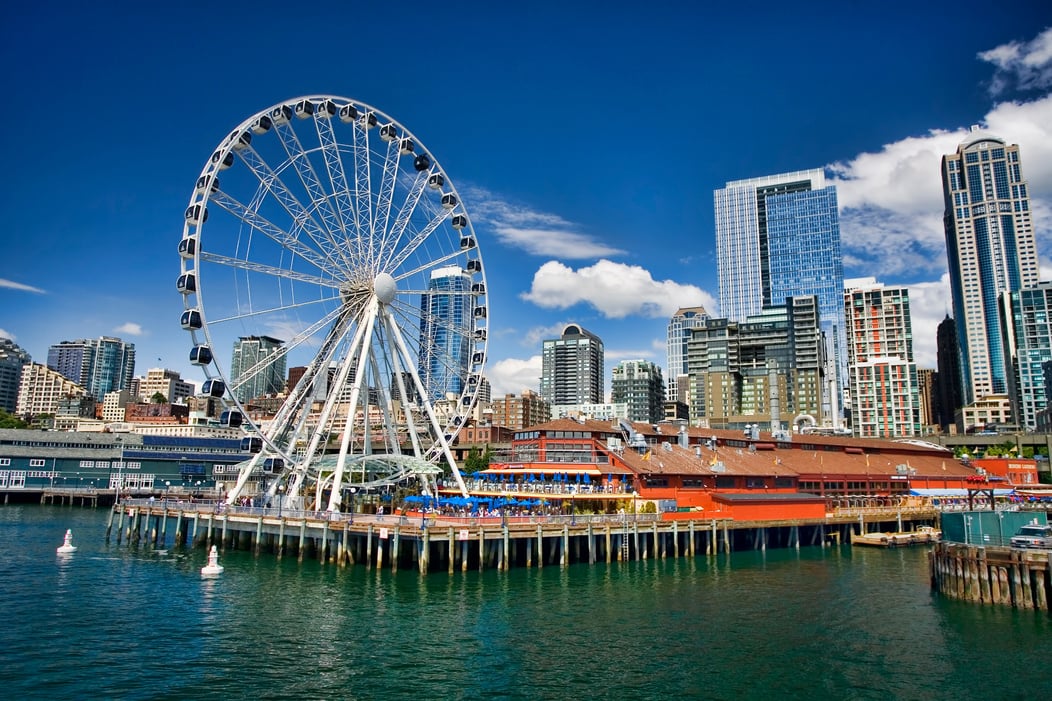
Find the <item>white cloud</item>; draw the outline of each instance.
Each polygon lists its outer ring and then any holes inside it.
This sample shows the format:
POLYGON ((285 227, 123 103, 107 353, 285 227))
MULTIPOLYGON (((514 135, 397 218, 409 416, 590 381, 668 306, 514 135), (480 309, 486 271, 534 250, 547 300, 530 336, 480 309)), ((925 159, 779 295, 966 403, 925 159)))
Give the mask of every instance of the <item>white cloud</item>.
POLYGON ((487 367, 485 374, 490 383, 493 397, 500 397, 509 393, 520 394, 525 388, 537 392, 542 369, 542 355, 534 355, 527 359, 508 358, 499 361, 487 367))
POLYGON ((31 292, 41 294, 46 294, 45 290, 21 283, 19 283, 5 279, 0 279, 0 288, 10 289, 31 292))
POLYGON ((565 326, 572 322, 564 321, 560 321, 550 325, 533 327, 527 331, 522 340, 523 344, 529 346, 535 346, 545 340, 560 337, 565 326))
POLYGON ((502 243, 521 249, 532 255, 554 257, 562 259, 592 259, 625 252, 598 241, 594 237, 579 231, 579 227, 557 215, 533 210, 521 205, 511 203, 482 188, 476 187, 465 190, 465 202, 478 228, 484 227, 493 232, 502 243))
POLYGON ((12 341, 16 341, 17 340, 15 335, 9 332, 4 329, 0 328, 0 338, 6 338, 12 341))
POLYGON ((1026 90, 1052 88, 1052 28, 1047 28, 1029 42, 1014 41, 979 53, 978 58, 995 66, 996 70, 990 85, 991 94, 997 95, 1013 89, 1026 90))
POLYGON ((550 261, 541 266, 534 275, 530 291, 522 294, 522 298, 544 308, 565 309, 580 303, 586 303, 608 318, 621 318, 632 315, 660 318, 671 316, 679 307, 702 305, 712 310, 717 307, 713 297, 698 287, 675 282, 671 280, 657 281, 642 267, 609 261, 604 259, 592 265, 575 270, 557 261, 550 261))
POLYGON ((127 322, 114 329, 114 332, 124 335, 133 336, 142 336, 144 333, 142 326, 140 324, 132 322, 127 322))
POLYGON ((938 325, 948 316, 953 315, 950 293, 949 276, 947 272, 938 281, 920 282, 907 285, 909 292, 911 314, 910 314, 914 353, 914 359, 918 368, 937 368, 937 341, 936 334, 938 325))
MULTIPOLYGON (((840 202, 842 245, 846 277, 864 273, 885 281, 898 277, 936 276, 946 269, 945 242, 942 220, 944 206, 940 179, 941 157, 954 152, 970 133, 964 127, 953 130, 932 130, 926 136, 909 137, 884 146, 878 153, 862 153, 851 160, 828 165, 840 202)), ((1021 146, 1023 174, 1029 184, 1035 218, 1052 209, 1048 200, 1052 191, 1052 94, 1030 102, 1006 102, 994 106, 981 122, 987 132, 1021 146)), ((1038 242, 1038 252, 1052 250, 1052 238, 1038 242)), ((1050 228, 1038 226, 1036 232, 1040 237, 1050 228)))

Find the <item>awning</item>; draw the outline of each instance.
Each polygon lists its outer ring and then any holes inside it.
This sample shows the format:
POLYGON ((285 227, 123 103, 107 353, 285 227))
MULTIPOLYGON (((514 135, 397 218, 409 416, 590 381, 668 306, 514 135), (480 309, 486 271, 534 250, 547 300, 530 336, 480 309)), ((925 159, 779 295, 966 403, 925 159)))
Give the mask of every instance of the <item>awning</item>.
MULTIPOLYGON (((956 497, 967 498, 970 490, 962 488, 922 488, 920 489, 910 489, 909 495, 914 496, 937 497, 956 497)), ((1006 496, 1014 493, 1014 489, 995 489, 992 490, 995 496, 1006 496)), ((990 490, 987 486, 979 489, 973 489, 972 492, 985 492, 990 490)))
POLYGON ((489 474, 520 475, 527 476, 531 474, 538 475, 544 475, 567 474, 571 476, 578 474, 596 476, 601 476, 602 472, 595 467, 590 466, 572 467, 567 464, 560 464, 549 467, 541 467, 534 463, 528 468, 524 467, 516 468, 501 467, 489 468, 484 472, 489 474))

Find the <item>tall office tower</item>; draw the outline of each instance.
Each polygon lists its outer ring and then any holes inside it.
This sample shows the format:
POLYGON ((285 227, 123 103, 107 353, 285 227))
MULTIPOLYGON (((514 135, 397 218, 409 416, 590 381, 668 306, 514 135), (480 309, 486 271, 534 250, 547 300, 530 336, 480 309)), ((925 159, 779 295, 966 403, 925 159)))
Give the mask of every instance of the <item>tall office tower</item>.
POLYGON ((30 354, 8 338, 0 338, 0 408, 12 414, 16 409, 23 366, 31 362, 30 354))
POLYGON ((480 403, 490 403, 492 396, 492 389, 489 380, 484 376, 480 377, 477 395, 477 401, 480 403))
POLYGON ((87 388, 89 393, 98 401, 103 401, 106 393, 127 390, 131 385, 135 368, 135 347, 133 343, 128 343, 113 337, 102 337, 94 341, 95 355, 87 388))
POLYGON ((1037 414, 1048 405, 1048 396, 1045 391, 1044 365, 1052 360, 1052 282, 1042 282, 1034 287, 1002 295, 1002 326, 1005 336, 1003 340, 1011 364, 1008 376, 1008 391, 1016 424, 1031 432, 1037 430, 1037 414))
POLYGON ((885 287, 872 277, 846 281, 844 299, 852 414, 852 431, 855 436, 865 438, 891 438, 921 435, 920 404, 917 370, 913 357, 912 336, 908 290, 903 287, 885 287))
POLYGON ((1034 285, 1039 281, 1038 259, 1032 227, 1027 183, 1022 177, 1018 145, 1009 145, 1002 139, 980 133, 973 127, 973 134, 958 147, 956 154, 942 156, 942 175, 944 198, 944 221, 954 318, 957 328, 962 380, 962 400, 964 405, 970 405, 989 395, 1003 395, 1008 393, 1008 359, 999 324, 998 297, 1002 292, 1015 292, 1034 285))
POLYGON ((691 330, 702 326, 709 316, 704 307, 681 308, 671 317, 667 329, 667 373, 666 378, 667 386, 666 397, 674 399, 678 396, 677 377, 687 374, 686 358, 687 354, 687 348, 691 335, 691 330))
POLYGON ((102 337, 98 339, 81 339, 74 341, 64 341, 49 348, 47 366, 74 382, 86 388, 89 395, 101 403, 106 393, 130 388, 134 376, 135 360, 135 345, 114 337, 102 337))
POLYGON ((242 402, 258 397, 281 392, 285 385, 287 359, 282 350, 285 341, 266 336, 242 336, 234 343, 231 370, 232 393, 242 402))
POLYGON ((628 418, 632 421, 656 423, 664 419, 664 405, 665 391, 661 368, 652 362, 641 360, 623 360, 612 370, 611 399, 612 403, 626 403, 628 407, 628 418))
POLYGON ((962 403, 960 360, 958 348, 956 324, 949 315, 937 326, 937 369, 935 395, 936 410, 934 419, 943 431, 949 431, 950 427, 956 425, 955 413, 962 403))
POLYGON ((728 182, 725 188, 714 192, 717 256, 721 314, 732 321, 744 321, 746 317, 760 313, 765 307, 782 305, 788 297, 814 295, 818 298, 821 330, 825 333, 827 366, 825 374, 828 383, 823 389, 823 415, 830 417, 834 428, 840 425, 840 407, 847 389, 843 321, 843 275, 836 188, 826 185, 823 170, 816 169, 728 182))
MULTIPOLYGON (((448 394, 458 395, 465 389, 463 384, 468 372, 472 338, 474 297, 470 293, 472 285, 472 276, 457 265, 432 270, 427 294, 421 294, 421 321, 418 366, 421 381, 430 399, 443 399, 448 394)), ((407 395, 412 393, 407 386, 407 395)))
POLYGON ((550 405, 582 404, 603 402, 605 352, 602 340, 578 324, 568 324, 563 330, 560 338, 544 340, 542 348, 542 373, 540 385, 540 396, 550 405))

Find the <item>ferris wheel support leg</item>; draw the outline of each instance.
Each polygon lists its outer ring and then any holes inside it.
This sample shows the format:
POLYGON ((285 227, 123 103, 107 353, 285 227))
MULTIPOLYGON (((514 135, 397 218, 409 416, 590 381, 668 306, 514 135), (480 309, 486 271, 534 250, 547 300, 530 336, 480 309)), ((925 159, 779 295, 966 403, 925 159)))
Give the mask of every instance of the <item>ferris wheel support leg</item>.
POLYGON ((258 464, 261 453, 256 453, 250 461, 249 464, 242 468, 234 487, 228 490, 226 500, 225 500, 228 505, 233 503, 240 495, 248 481, 252 472, 254 471, 258 464))
MULTIPOLYGON (((407 407, 404 411, 408 430, 415 457, 422 457, 422 452, 411 411, 407 407)), ((404 398, 408 397, 399 359, 398 353, 392 353, 391 357, 394 367, 395 378, 399 392, 399 396, 404 398)), ((389 337, 395 337, 391 329, 392 323, 389 317, 383 316, 382 321, 387 329, 389 337)), ((403 404, 409 403, 403 400, 403 404)))
MULTIPOLYGON (((335 511, 340 501, 340 492, 342 488, 343 476, 355 423, 358 401, 360 397, 363 382, 367 383, 366 371, 370 353, 370 348, 377 312, 378 303, 375 296, 371 302, 364 321, 361 328, 366 332, 362 338, 353 388, 349 402, 348 414, 346 418, 339 455, 334 473, 327 511, 335 511)), ((369 420, 367 407, 363 419, 367 426, 369 420)), ((321 491, 319 490, 317 499, 321 499, 321 491)), ((354 357, 352 352, 348 357, 354 357)))
MULTIPOLYGON (((468 497, 468 491, 445 438, 444 431, 437 419, 415 366, 411 363, 406 363, 418 392, 422 399, 421 403, 426 412, 433 429, 436 433, 437 441, 440 445, 463 496, 468 497)), ((400 330, 394 320, 388 317, 388 322, 400 353, 407 359, 411 357, 408 352, 400 330)), ((390 312, 385 309, 384 314, 389 316, 390 312)))

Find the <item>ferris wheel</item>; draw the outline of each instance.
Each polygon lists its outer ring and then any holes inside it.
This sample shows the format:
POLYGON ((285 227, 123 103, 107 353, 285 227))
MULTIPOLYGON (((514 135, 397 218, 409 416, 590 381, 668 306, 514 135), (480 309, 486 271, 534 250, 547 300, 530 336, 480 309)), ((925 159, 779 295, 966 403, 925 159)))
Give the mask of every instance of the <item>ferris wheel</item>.
POLYGON ((249 117, 222 140, 201 171, 185 214, 177 287, 185 303, 180 323, 193 340, 189 360, 206 374, 201 394, 214 402, 221 425, 245 429, 242 447, 248 453, 227 500, 249 493, 313 501, 316 509, 337 509, 344 489, 419 478, 427 492, 446 462, 461 491, 467 493, 449 447, 473 409, 483 382, 488 320, 485 273, 473 227, 455 187, 422 142, 395 120, 365 103, 322 94, 283 102, 249 117))

